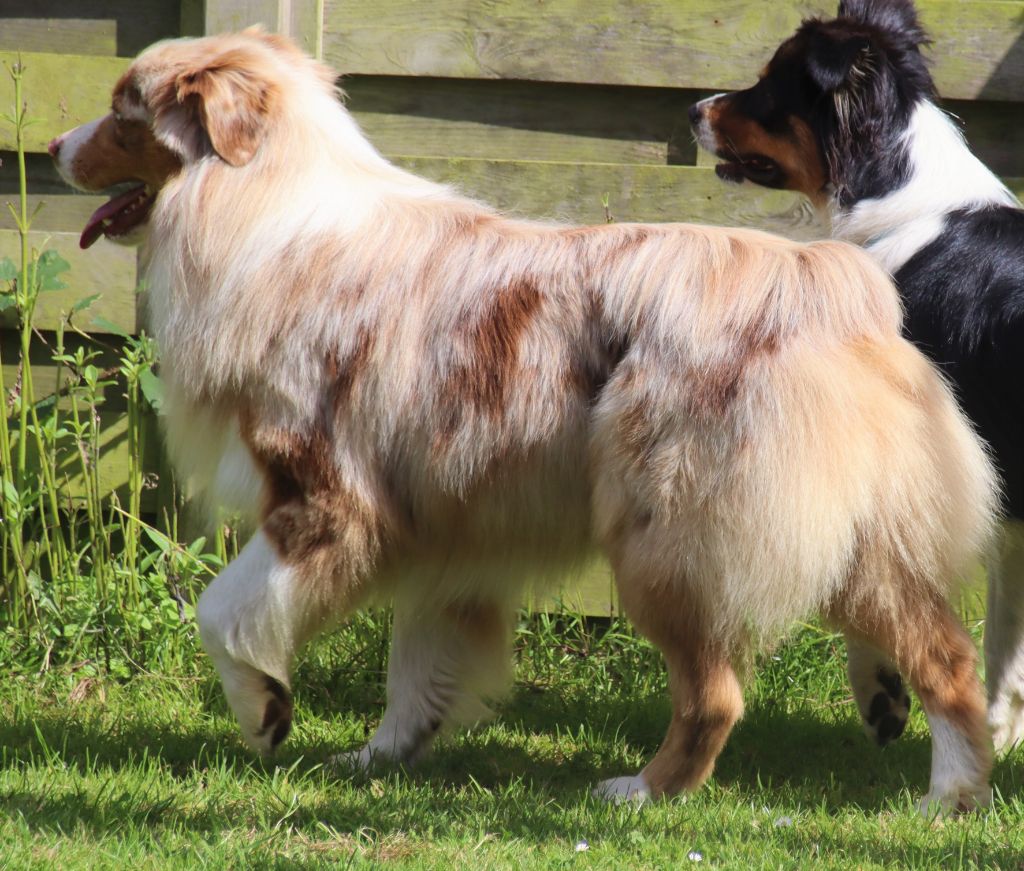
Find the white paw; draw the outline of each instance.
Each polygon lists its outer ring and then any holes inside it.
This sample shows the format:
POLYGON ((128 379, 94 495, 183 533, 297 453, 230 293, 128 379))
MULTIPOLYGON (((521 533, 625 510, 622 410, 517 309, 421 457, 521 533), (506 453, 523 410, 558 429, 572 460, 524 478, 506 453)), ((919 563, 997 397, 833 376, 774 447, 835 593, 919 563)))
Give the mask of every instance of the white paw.
POLYGON ((624 776, 608 779, 601 782, 592 790, 592 794, 596 797, 619 804, 630 802, 641 804, 651 797, 650 790, 641 773, 634 776, 624 776))
POLYGON ((1024 697, 1017 690, 1002 686, 992 701, 988 713, 988 722, 991 729, 996 751, 1002 753, 1008 752, 1024 741, 1024 697))
POLYGON ((972 812, 987 807, 991 804, 992 789, 987 784, 980 786, 974 785, 939 790, 931 789, 918 804, 918 811, 927 819, 946 818, 972 812))
POLYGON ((230 657, 227 653, 222 651, 209 653, 221 679, 226 698, 239 724, 242 735, 247 744, 261 754, 268 754, 274 751, 290 732, 293 715, 292 695, 283 683, 267 674, 230 657))

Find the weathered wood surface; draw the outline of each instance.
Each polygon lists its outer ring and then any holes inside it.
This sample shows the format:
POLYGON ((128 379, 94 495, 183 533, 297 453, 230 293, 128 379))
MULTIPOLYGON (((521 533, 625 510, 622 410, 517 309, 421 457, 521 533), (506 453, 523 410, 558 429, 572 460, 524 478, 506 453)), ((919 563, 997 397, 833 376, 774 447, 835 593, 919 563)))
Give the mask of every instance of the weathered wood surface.
MULTIPOLYGON (((837 2, 766 3, 749 0, 551 0, 541 2, 458 0, 389 0, 385 3, 369 3, 364 0, 325 0, 324 57, 346 73, 492 78, 692 88, 735 89, 749 83, 781 40, 792 33, 803 17, 816 14, 832 16, 837 2)), ((921 17, 934 38, 931 55, 940 92, 947 97, 1017 101, 1024 92, 1024 3, 1005 0, 920 0, 921 17)))
POLYGON ((705 92, 670 89, 620 87, 510 81, 490 81, 408 77, 358 76, 342 80, 348 106, 373 143, 384 153, 415 153, 425 156, 467 156, 523 160, 556 160, 619 163, 693 164, 696 151, 686 118, 687 107, 705 92))
POLYGON ((258 23, 267 29, 291 35, 310 55, 321 56, 320 32, 322 6, 317 0, 205 0, 205 32, 211 34, 239 30, 258 23))
MULTIPOLYGON (((130 447, 127 416, 119 411, 99 411, 100 429, 99 443, 100 455, 98 474, 100 495, 105 497, 114 491, 121 491, 122 504, 128 505, 125 489, 129 476, 130 447)), ((62 497, 77 500, 84 496, 86 489, 81 461, 74 450, 66 450, 61 452, 56 471, 62 497)), ((155 418, 147 416, 144 420, 145 429, 143 458, 143 469, 156 470, 160 462, 160 449, 155 418)), ((154 488, 143 489, 142 509, 149 512, 156 508, 157 496, 154 488)), ((147 471, 151 481, 155 484, 154 471, 147 471)), ((32 444, 28 453, 37 455, 32 444)))
MULTIPOLYGON (((37 401, 52 396, 60 386, 66 389, 68 382, 68 373, 66 369, 58 374, 58 365, 52 359, 57 341, 56 333, 41 330, 33 336, 30 351, 34 391, 37 401)), ((69 331, 65 335, 64 342, 65 352, 72 355, 80 348, 99 352, 92 363, 102 371, 119 365, 119 340, 107 341, 110 337, 98 336, 102 344, 87 340, 69 331)), ((11 330, 0 330, 0 350, 3 362, 3 376, 6 389, 10 390, 19 380, 19 335, 11 330)), ((127 406, 122 387, 114 386, 103 391, 103 407, 105 411, 123 412, 127 406)), ((62 407, 70 407, 65 389, 61 397, 62 407)))
MULTIPOLYGON (((11 65, 20 59, 25 70, 24 97, 30 118, 37 122, 25 130, 27 151, 45 152, 48 141, 58 134, 108 111, 111 91, 120 74, 128 66, 129 60, 116 57, 0 51, 0 63, 11 65)), ((0 150, 13 150, 15 146, 13 126, 0 121, 0 150)), ((9 111, 13 89, 0 87, 0 104, 5 112, 9 111)), ((0 171, 6 176, 13 170, 6 164, 0 171)))
POLYGON ((131 57, 153 42, 179 34, 179 4, 173 0, 0 0, 0 50, 44 52, 131 57))
MULTIPOLYGON (((414 152, 423 156, 457 156, 520 160, 553 160, 618 163, 692 164, 698 161, 686 114, 689 105, 709 92, 676 89, 420 77, 354 76, 341 80, 350 109, 376 147, 389 154, 414 152)), ((976 154, 997 173, 1024 176, 1024 103, 955 100, 946 102, 945 108, 961 119, 969 141, 976 154)))
MULTIPOLYGON (((48 330, 57 328, 63 314, 70 313, 75 303, 97 294, 101 294, 91 305, 75 315, 75 323, 84 330, 100 334, 108 332, 109 327, 97 325, 94 320, 101 317, 128 333, 137 333, 139 326, 136 286, 138 282, 137 249, 116 245, 102 239, 86 252, 78 247, 78 233, 32 231, 29 242, 38 250, 55 249, 70 265, 70 270, 60 277, 68 285, 65 289, 43 292, 39 295, 33 322, 40 329, 48 330)), ((14 230, 0 230, 0 258, 9 257, 20 265, 20 239, 14 230)), ((13 308, 0 314, 0 328, 13 326, 13 308)))

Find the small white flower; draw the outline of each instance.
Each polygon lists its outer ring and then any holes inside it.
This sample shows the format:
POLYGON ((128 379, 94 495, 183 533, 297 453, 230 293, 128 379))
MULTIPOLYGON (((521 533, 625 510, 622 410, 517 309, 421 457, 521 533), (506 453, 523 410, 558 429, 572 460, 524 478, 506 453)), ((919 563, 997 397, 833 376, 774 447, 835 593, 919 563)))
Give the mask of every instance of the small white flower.
POLYGON ((687 855, 688 859, 694 862, 699 862, 703 861, 703 854, 699 851, 695 850, 691 850, 687 855))
POLYGON ((788 816, 781 816, 774 821, 774 826, 777 828, 788 827, 792 826, 793 822, 792 818, 788 816))
POLYGON ((579 853, 589 850, 589 842, 585 839, 580 839, 575 845, 575 852, 579 853))

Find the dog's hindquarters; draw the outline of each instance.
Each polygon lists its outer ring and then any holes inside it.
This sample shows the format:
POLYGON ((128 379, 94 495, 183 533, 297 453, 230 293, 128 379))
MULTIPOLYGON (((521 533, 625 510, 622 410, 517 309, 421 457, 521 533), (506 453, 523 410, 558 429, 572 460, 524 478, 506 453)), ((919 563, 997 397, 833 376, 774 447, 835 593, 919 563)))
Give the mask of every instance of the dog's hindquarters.
POLYGON ((910 345, 895 336, 854 339, 827 347, 797 339, 748 363, 724 403, 699 403, 708 373, 680 374, 673 384, 653 384, 641 362, 627 360, 607 388, 598 409, 595 437, 595 515, 598 531, 613 561, 624 609, 667 655, 673 699, 673 722, 664 745, 641 776, 609 782, 610 791, 668 793, 696 787, 706 777, 743 705, 733 665, 746 659, 751 642, 776 635, 799 617, 822 611, 849 632, 892 656, 920 695, 933 727, 936 749, 931 798, 954 807, 983 797, 989 765, 980 688, 973 670, 973 647, 944 600, 960 571, 986 539, 994 506, 993 474, 981 448, 938 375, 910 345))

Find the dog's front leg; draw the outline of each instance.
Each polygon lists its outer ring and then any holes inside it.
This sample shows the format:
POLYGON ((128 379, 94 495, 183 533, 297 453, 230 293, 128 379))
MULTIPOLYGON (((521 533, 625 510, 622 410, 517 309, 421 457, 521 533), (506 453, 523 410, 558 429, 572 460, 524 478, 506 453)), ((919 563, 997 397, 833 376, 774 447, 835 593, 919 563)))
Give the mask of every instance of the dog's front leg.
MULTIPOLYGON (((290 549, 280 530, 298 529, 301 518, 286 516, 281 524, 273 513, 235 559, 224 569, 202 594, 197 606, 197 618, 203 646, 217 668, 228 701, 247 743, 262 754, 274 750, 290 731, 293 711, 290 684, 291 668, 296 652, 328 623, 350 610, 360 585, 354 565, 365 571, 367 559, 349 559, 347 544, 355 540, 365 542, 367 536, 357 535, 339 525, 334 536, 322 536, 318 548, 290 549)), ((278 511, 295 513, 287 506, 278 511)))
POLYGON ((1008 751, 1024 739, 1024 521, 1008 521, 1003 524, 1001 546, 989 561, 987 607, 984 641, 989 708, 988 717, 997 751, 1008 751))
POLYGON ((388 665, 386 710, 380 724, 370 741, 360 750, 337 757, 336 762, 362 769, 374 763, 411 764, 427 752, 443 726, 477 722, 491 713, 482 700, 503 691, 509 678, 511 610, 490 600, 432 603, 422 597, 399 594, 395 602, 392 646, 388 665))

